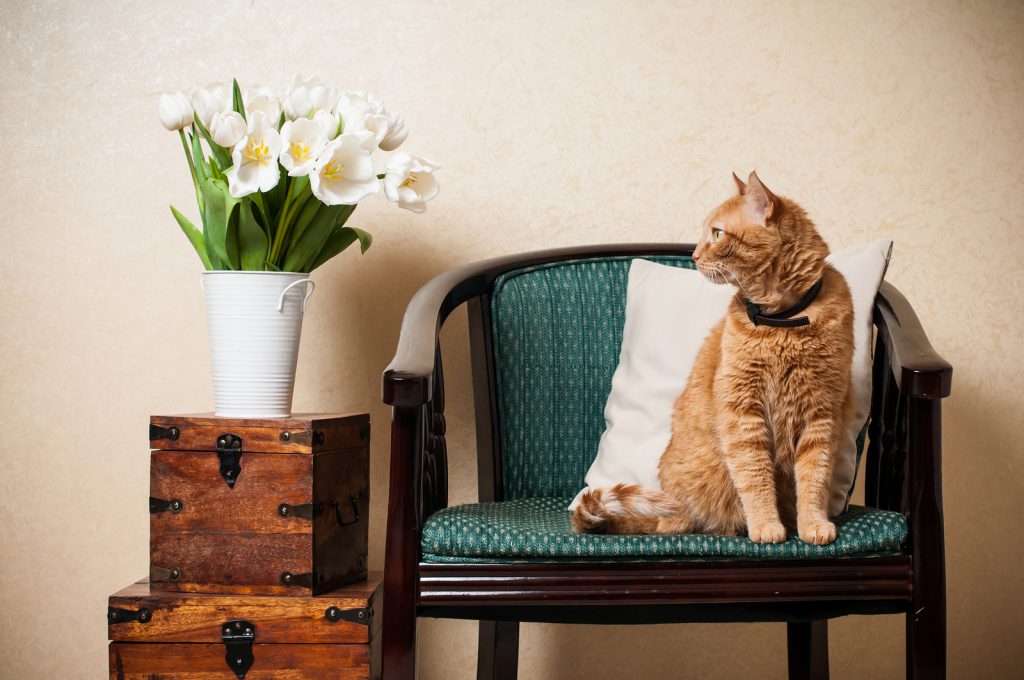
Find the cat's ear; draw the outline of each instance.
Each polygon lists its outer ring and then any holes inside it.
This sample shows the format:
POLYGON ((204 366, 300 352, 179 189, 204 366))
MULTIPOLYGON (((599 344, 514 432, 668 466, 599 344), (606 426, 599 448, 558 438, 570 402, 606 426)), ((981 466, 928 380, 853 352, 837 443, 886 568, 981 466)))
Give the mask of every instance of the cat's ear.
POLYGON ((748 180, 747 189, 743 194, 746 199, 746 204, 751 214, 758 222, 765 226, 775 211, 776 198, 759 179, 755 172, 751 172, 748 180))
POLYGON ((737 186, 739 194, 742 195, 745 193, 747 187, 745 183, 737 176, 733 171, 732 176, 737 186))

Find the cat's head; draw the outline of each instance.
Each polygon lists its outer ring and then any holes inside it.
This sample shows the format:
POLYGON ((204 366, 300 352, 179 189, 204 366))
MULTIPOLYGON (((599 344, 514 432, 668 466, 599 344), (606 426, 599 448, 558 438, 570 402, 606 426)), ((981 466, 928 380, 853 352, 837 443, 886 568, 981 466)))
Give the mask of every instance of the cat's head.
POLYGON ((702 234, 693 256, 699 271, 712 282, 732 284, 751 294, 768 293, 764 289, 786 284, 790 269, 797 268, 812 274, 809 269, 819 269, 829 251, 804 211, 792 201, 775 195, 762 183, 756 172, 752 172, 746 184, 733 174, 739 192, 714 209, 703 225, 702 234))

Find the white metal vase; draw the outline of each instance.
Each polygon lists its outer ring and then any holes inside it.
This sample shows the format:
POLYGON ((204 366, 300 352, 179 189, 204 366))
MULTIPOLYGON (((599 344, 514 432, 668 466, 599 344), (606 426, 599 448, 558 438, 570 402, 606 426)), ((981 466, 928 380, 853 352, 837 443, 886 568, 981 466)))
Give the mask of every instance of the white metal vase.
POLYGON ((206 271, 202 278, 211 350, 216 417, 262 418, 288 417, 290 413, 304 307, 315 286, 306 273, 238 271, 206 271))

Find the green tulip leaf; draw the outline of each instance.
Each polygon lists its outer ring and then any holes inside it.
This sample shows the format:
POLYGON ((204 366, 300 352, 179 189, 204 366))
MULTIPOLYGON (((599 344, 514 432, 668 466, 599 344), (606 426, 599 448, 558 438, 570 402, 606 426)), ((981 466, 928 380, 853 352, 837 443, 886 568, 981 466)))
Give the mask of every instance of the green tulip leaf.
POLYGON ((246 116, 244 104, 237 79, 233 79, 232 94, 233 92, 233 109, 242 116, 243 120, 246 120, 246 116))
POLYGON ((238 236, 238 219, 235 211, 240 201, 229 194, 227 184, 221 180, 207 178, 200 182, 200 188, 204 198, 204 232, 206 248, 212 263, 218 259, 222 269, 239 269, 238 236))
POLYGON ((339 223, 343 223, 355 208, 355 205, 345 205, 331 206, 321 205, 316 214, 305 229, 301 236, 291 242, 293 245, 287 249, 283 267, 284 271, 296 271, 301 272, 308 271, 339 223))
POLYGON ((307 189, 306 193, 300 196, 295 202, 302 204, 299 209, 290 229, 290 242, 295 243, 300 239, 305 230, 311 222, 318 210, 323 204, 316 198, 307 189))
POLYGON ((357 241, 357 236, 354 229, 347 227, 342 227, 333 232, 309 268, 309 271, 313 271, 327 261, 343 251, 357 241))
POLYGON ((265 233, 252 212, 252 201, 243 201, 240 206, 238 225, 238 239, 241 267, 245 271, 264 271, 268 250, 268 241, 265 233))
POLYGON ((172 214, 180 227, 198 254, 206 270, 212 270, 213 268, 206 251, 203 233, 198 230, 188 219, 173 206, 170 206, 172 214))
POLYGON ((365 253, 372 243, 372 235, 360 229, 344 226, 344 219, 336 224, 336 228, 322 248, 310 267, 308 271, 313 271, 346 249, 356 241, 360 242, 361 253, 365 253))
POLYGON ((361 254, 365 254, 372 244, 373 238, 371 234, 358 228, 350 228, 355 232, 360 244, 361 254))
POLYGON ((197 175, 196 179, 200 182, 208 176, 208 169, 195 128, 193 126, 193 132, 189 137, 193 160, 197 175))

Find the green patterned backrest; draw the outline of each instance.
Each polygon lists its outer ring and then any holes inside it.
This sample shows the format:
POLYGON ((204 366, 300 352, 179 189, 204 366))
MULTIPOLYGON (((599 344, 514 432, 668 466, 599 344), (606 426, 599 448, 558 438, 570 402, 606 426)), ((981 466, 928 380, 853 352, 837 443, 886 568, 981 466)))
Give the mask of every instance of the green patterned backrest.
MULTIPOLYGON (((505 499, 545 496, 572 496, 583 487, 585 475, 596 454, 605 425, 604 408, 619 359, 629 269, 634 256, 571 260, 510 271, 496 279, 492 300, 493 340, 497 377, 497 394, 505 499)), ((690 256, 655 256, 642 258, 670 266, 695 268, 690 256)))

